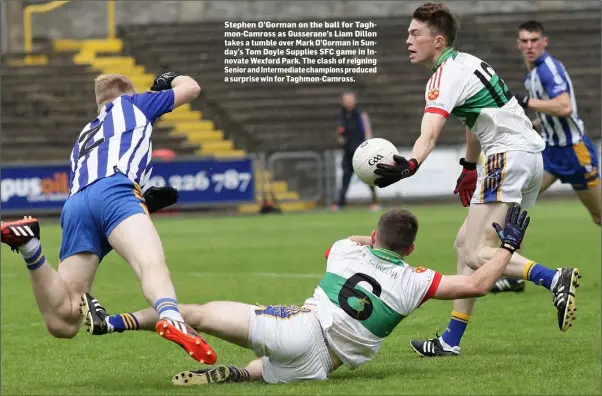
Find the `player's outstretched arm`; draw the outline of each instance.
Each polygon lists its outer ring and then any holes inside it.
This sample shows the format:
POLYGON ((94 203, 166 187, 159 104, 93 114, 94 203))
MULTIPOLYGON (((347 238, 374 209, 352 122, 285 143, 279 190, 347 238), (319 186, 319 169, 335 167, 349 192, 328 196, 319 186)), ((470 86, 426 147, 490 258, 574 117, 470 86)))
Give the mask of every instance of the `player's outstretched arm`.
POLYGON ((420 136, 415 143, 412 152, 412 157, 420 164, 422 164, 434 149, 441 132, 447 120, 447 118, 440 114, 427 112, 423 116, 421 126, 421 132, 420 136))
POLYGON ((410 177, 415 174, 419 167, 433 150, 439 137, 441 131, 446 121, 446 117, 438 113, 427 112, 423 116, 421 128, 421 135, 416 141, 413 149, 412 156, 409 160, 402 156, 396 155, 392 156, 396 164, 379 163, 373 173, 381 177, 375 178, 375 183, 379 188, 383 188, 395 183, 405 178, 410 177))
POLYGON ((515 250, 518 250, 530 221, 526 211, 521 212, 520 206, 514 206, 508 210, 505 222, 504 228, 495 222, 493 225, 502 242, 501 246, 493 257, 470 276, 454 275, 456 276, 443 276, 433 298, 445 300, 478 297, 488 294, 495 282, 501 277, 515 250))

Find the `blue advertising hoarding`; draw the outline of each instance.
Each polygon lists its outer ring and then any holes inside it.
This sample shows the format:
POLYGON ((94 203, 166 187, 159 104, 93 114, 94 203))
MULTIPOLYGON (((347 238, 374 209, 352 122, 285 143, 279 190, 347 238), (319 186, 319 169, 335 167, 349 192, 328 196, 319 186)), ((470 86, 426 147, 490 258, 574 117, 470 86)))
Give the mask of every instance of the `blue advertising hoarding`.
MULTIPOLYGON (((154 162, 152 174, 148 184, 156 186, 172 185, 179 190, 180 197, 177 205, 189 207, 247 203, 255 201, 255 180, 252 158, 215 160, 217 159, 178 159, 171 162, 154 162)), ((60 211, 69 194, 69 165, 18 165, 4 166, 0 172, 1 202, 2 212, 37 212, 60 211)))

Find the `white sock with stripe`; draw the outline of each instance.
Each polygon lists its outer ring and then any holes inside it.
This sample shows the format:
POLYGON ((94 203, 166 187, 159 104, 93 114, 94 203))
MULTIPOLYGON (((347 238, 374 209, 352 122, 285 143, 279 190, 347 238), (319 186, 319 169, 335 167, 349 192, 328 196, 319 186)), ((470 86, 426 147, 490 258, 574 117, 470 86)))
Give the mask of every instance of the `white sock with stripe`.
MULTIPOLYGON (((30 239, 27 243, 23 245, 18 247, 19 252, 20 252, 25 259, 31 258, 32 256, 36 254, 41 245, 39 239, 35 238, 30 239)), ((18 227, 21 228, 23 227, 18 227)))

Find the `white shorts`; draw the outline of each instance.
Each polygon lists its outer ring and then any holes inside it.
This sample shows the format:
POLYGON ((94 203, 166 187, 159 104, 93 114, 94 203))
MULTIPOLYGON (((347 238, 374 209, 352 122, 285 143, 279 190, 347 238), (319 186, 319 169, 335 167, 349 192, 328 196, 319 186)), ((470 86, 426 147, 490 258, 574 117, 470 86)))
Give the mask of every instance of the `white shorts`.
POLYGON ((325 380, 332 369, 332 364, 320 324, 315 313, 309 309, 292 306, 273 306, 261 307, 252 307, 249 331, 249 343, 248 347, 254 351, 258 357, 262 357, 263 369, 262 373, 264 381, 270 383, 284 383, 303 380, 325 380))
POLYGON ((544 172, 542 154, 522 151, 510 151, 510 152, 494 154, 487 157, 483 165, 477 166, 478 174, 477 187, 470 203, 490 203, 494 202, 515 203, 519 204, 526 209, 534 206, 538 196, 544 172))

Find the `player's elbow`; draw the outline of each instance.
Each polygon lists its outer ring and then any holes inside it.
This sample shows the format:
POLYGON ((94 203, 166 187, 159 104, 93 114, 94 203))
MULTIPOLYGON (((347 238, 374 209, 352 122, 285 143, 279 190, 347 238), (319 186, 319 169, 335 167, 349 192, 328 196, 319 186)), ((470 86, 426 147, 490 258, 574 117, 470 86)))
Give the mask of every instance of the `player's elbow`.
POLYGON ((476 298, 484 296, 488 294, 490 287, 486 284, 487 282, 479 276, 477 276, 473 273, 472 275, 466 276, 462 286, 462 295, 458 298, 476 298))
POLYGON ((200 95, 201 89, 198 83, 195 81, 191 79, 190 86, 189 84, 188 91, 190 99, 191 100, 195 99, 200 95))
POLYGON ((201 90, 200 86, 193 80, 192 79, 185 85, 179 85, 173 89, 174 93, 174 109, 182 105, 190 102, 198 97, 201 90))
POLYGON ((475 278, 472 276, 471 275, 469 284, 470 283, 467 287, 467 296, 465 297, 473 297, 473 298, 477 297, 482 297, 488 294, 490 290, 490 286, 489 288, 484 282, 477 282, 475 278))
POLYGON ((557 111, 557 116, 562 117, 569 117, 573 114, 573 109, 572 104, 568 95, 562 95, 555 100, 558 100, 559 105, 557 111))
POLYGON ((466 281, 461 284, 454 287, 453 291, 446 296, 447 298, 458 299, 476 298, 481 297, 487 294, 489 290, 476 283, 472 276, 467 276, 466 281))
POLYGON ((572 115, 573 111, 572 105, 570 103, 568 104, 563 104, 563 105, 559 113, 560 113, 559 116, 562 117, 569 117, 572 115))
POLYGON ((489 293, 491 288, 489 287, 485 287, 482 285, 480 285, 476 287, 474 291, 476 293, 472 296, 475 297, 482 297, 488 294, 489 293))

